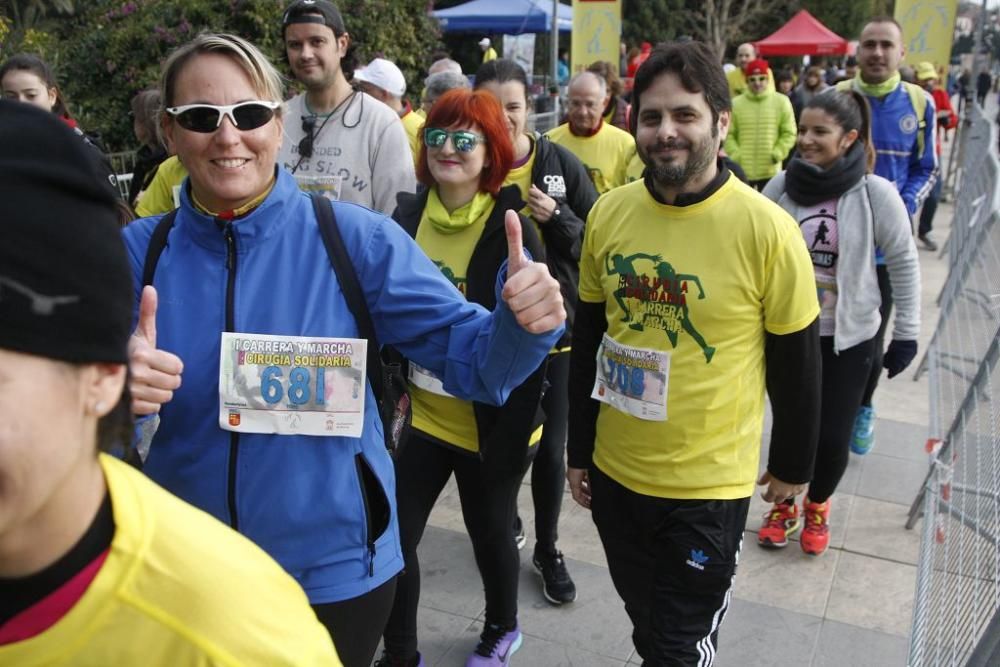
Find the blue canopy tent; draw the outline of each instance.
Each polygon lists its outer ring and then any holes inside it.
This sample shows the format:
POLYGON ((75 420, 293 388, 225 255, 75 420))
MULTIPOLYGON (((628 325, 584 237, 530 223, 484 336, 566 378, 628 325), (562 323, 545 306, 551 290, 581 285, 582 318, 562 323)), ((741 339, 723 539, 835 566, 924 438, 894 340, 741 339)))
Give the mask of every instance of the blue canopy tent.
MULTIPOLYGON (((431 15, 440 20, 443 32, 471 32, 497 34, 549 33, 552 25, 552 0, 474 0, 451 8, 433 11, 431 15)), ((572 9, 569 5, 558 4, 558 28, 560 32, 568 32, 572 30, 572 9)))

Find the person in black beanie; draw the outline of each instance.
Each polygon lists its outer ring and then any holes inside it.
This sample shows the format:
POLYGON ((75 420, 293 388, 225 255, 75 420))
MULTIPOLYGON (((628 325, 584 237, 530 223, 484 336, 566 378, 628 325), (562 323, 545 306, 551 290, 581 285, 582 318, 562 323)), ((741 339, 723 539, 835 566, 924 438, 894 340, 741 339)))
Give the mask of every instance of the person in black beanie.
POLYGON ((0 101, 0 344, 0 664, 194 664, 341 665, 328 636, 293 579, 251 542, 161 489, 129 465, 98 451, 126 445, 131 437, 131 412, 126 380, 133 302, 131 274, 119 228, 115 197, 105 184, 92 151, 53 115, 26 104, 0 101), (248 597, 246 581, 254 581, 253 598, 248 597))
MULTIPOLYGON (((797 157, 763 189, 763 194, 781 205, 799 224, 813 261, 820 307, 820 339, 823 364, 820 434, 814 472, 803 506, 804 524, 800 545, 807 554, 820 555, 828 548, 830 500, 846 468, 853 425, 872 366, 881 317, 879 311, 881 301, 875 267, 875 246, 883 249, 897 307, 892 341, 882 361, 891 379, 903 371, 916 356, 920 322, 920 287, 919 264, 906 206, 891 182, 872 173, 875 157, 870 135, 870 112, 865 97, 857 91, 834 91, 812 97, 803 107, 798 126, 797 157)), ((757 543, 766 548, 782 548, 803 523, 794 498, 776 504, 765 514, 757 543)))

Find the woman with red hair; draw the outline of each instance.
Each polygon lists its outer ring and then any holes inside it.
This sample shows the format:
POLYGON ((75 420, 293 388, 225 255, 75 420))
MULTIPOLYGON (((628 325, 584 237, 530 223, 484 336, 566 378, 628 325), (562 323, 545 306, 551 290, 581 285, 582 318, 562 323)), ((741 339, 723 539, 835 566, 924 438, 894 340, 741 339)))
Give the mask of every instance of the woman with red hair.
MULTIPOLYGON (((444 390, 442 380, 411 361, 407 366, 413 409, 413 432, 396 460, 398 514, 405 565, 397 584, 394 605, 384 633, 385 652, 377 665, 423 665, 417 646, 417 613, 421 578, 416 550, 434 503, 453 472, 456 478, 462 510, 485 591, 486 615, 480 642, 466 663, 470 666, 506 665, 522 641, 517 619, 518 554, 511 528, 516 514, 517 492, 541 434, 542 413, 540 407, 545 368, 544 363, 498 407, 457 399, 444 390)), ((394 217, 467 299, 491 309, 498 299, 496 274, 508 256, 505 226, 519 224, 525 249, 538 261, 542 261, 542 246, 533 224, 515 213, 525 207, 517 185, 502 187, 515 153, 500 104, 489 92, 455 89, 439 98, 429 113, 424 128, 416 175, 423 186, 416 194, 400 193, 394 217)))

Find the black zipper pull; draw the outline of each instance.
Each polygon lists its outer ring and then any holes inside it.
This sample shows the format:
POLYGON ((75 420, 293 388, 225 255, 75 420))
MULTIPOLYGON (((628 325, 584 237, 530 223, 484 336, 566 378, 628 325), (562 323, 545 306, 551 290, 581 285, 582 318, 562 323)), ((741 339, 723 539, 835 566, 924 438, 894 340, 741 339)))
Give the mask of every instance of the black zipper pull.
POLYGON ((374 565, 376 553, 375 543, 373 541, 368 544, 370 561, 369 564, 369 577, 374 577, 374 565))
POLYGON ((229 271, 232 271, 235 267, 236 254, 235 249, 235 241, 231 222, 227 222, 224 228, 224 236, 227 246, 227 253, 226 266, 229 271))

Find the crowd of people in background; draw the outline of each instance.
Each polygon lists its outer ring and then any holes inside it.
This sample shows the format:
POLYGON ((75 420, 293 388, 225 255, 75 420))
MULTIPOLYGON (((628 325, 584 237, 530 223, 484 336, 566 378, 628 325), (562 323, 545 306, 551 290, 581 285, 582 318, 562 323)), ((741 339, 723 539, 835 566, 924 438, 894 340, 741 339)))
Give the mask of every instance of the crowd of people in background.
POLYGON ((486 616, 468 667, 506 666, 525 641, 518 613, 519 550, 535 535, 531 556, 545 598, 556 607, 580 596, 558 542, 564 489, 592 515, 644 664, 711 664, 730 597, 751 497, 758 485, 770 506, 756 534, 761 548, 782 548, 799 532, 802 551, 817 557, 829 548, 832 500, 850 457, 873 449, 876 384, 903 372, 918 354, 920 275, 917 245, 936 251, 932 222, 941 194, 942 137, 959 122, 950 97, 982 105, 993 83, 988 73, 952 77, 928 61, 905 70, 903 29, 889 16, 866 21, 854 57, 777 69, 745 42, 725 69, 707 46, 691 39, 621 50, 618 62, 596 61, 571 73, 563 55, 564 118, 545 133, 533 131, 529 76, 483 37, 475 73, 441 53, 416 83, 385 57, 358 64, 347 22, 329 0, 293 0, 280 19, 287 66, 302 92, 289 98, 280 72, 253 44, 235 35, 208 32, 177 48, 163 64, 159 87, 137 92, 130 105, 138 151, 124 198, 100 142, 74 121, 51 69, 37 55, 15 55, 0 65, 0 170, 7 210, 0 225, 0 411, 44 448, 26 449, 24 466, 0 455, 0 476, 14 478, 14 510, 0 512, 0 663, 46 653, 102 656, 106 663, 210 661, 224 655, 249 664, 372 664, 384 667, 423 665, 417 633, 422 574, 417 551, 432 509, 452 475, 481 579, 486 616), (330 340, 359 349, 345 368, 310 371, 282 361, 278 351, 330 340), (768 459, 759 470, 765 390, 774 415, 768 459), (528 475, 535 525, 521 521, 516 496, 528 475), (240 412, 283 409, 281 421, 257 423, 240 412), (334 411, 357 412, 357 429, 339 433, 334 411), (264 378, 243 370, 256 353, 272 360, 264 378), (298 417, 306 409, 326 416, 325 431, 298 417), (70 622, 88 639, 66 644, 70 622), (165 568, 175 589, 153 581, 165 568), (36 543, 49 528, 60 539, 36 543))

